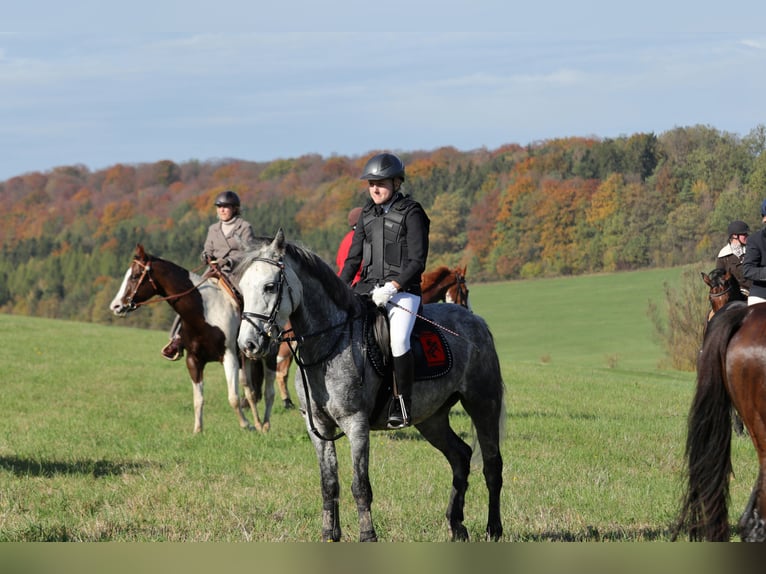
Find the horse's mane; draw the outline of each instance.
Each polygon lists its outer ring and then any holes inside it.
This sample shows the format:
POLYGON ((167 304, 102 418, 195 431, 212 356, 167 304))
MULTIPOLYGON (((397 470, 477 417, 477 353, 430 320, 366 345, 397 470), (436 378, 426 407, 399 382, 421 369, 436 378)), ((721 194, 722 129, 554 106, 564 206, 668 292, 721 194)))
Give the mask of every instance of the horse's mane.
POLYGON ((347 284, 343 282, 332 268, 321 258, 316 254, 309 250, 292 243, 286 243, 285 250, 287 256, 298 261, 299 265, 308 267, 318 280, 326 289, 332 301, 342 309, 351 310, 356 310, 360 304, 360 299, 347 284))
MULTIPOLYGON (((326 289, 331 300, 341 308, 355 310, 361 303, 359 297, 342 281, 331 267, 320 257, 308 249, 291 242, 285 242, 285 255, 296 261, 299 265, 308 269, 326 289)), ((232 271, 232 275, 238 284, 241 279, 242 275, 253 261, 262 255, 262 249, 272 244, 272 239, 264 237, 259 237, 253 242, 248 244, 246 255, 236 266, 232 271)))

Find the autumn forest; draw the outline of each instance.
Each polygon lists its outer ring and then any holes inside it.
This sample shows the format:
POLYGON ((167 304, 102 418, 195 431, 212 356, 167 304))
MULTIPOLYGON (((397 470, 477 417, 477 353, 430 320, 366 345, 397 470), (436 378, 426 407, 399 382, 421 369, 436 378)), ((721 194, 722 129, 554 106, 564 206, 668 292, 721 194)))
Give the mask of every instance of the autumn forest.
MULTIPOLYGON (((766 127, 759 125, 743 136, 700 125, 675 128, 662 134, 640 133, 612 139, 566 138, 466 152, 447 147, 431 151, 397 151, 407 166, 405 190, 423 204, 432 220, 429 266, 466 264, 469 282, 520 279, 673 266, 691 262, 708 262, 712 269, 730 219, 745 219, 754 230, 760 227, 759 207, 766 194, 766 127)), ((80 164, 24 174, 0 183, 1 218, 0 237, 0 308, 2 312, 108 323, 114 320, 107 309, 138 242, 150 252, 194 270, 200 267, 199 256, 208 226, 214 221, 213 197, 229 188, 239 193, 243 203, 243 214, 259 234, 271 236, 281 226, 289 239, 312 249, 334 265, 336 246, 345 232, 347 212, 364 201, 367 187, 357 178, 370 152, 356 157, 310 155, 267 162, 228 160, 119 164, 94 172, 80 164)), ((166 329, 170 311, 166 305, 158 305, 133 320, 135 325, 166 329)))

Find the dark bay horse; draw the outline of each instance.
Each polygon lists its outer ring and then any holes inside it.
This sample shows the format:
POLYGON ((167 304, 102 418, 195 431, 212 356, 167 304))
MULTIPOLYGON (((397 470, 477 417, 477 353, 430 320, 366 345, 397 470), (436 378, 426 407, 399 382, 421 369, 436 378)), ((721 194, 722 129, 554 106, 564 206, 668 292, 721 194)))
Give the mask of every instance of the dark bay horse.
POLYGON ((746 301, 747 297, 742 293, 739 283, 734 275, 723 269, 717 268, 707 274, 703 272, 701 274, 703 281, 709 286, 709 299, 711 306, 711 316, 720 309, 727 303, 731 301, 746 301))
POLYGON ((469 292, 465 279, 466 266, 450 269, 445 266, 440 266, 433 270, 423 274, 421 282, 422 297, 421 299, 423 304, 432 303, 443 301, 449 303, 454 303, 470 309, 470 305, 468 296, 469 292))
POLYGON ((185 349, 186 365, 192 382, 194 410, 194 433, 203 431, 204 371, 207 362, 219 362, 223 364, 228 390, 228 398, 242 428, 253 428, 240 408, 239 385, 243 386, 246 399, 250 406, 256 430, 267 431, 274 397, 274 366, 267 363, 275 357, 268 357, 262 361, 244 360, 244 369, 240 368, 241 357, 237 347, 236 337, 240 319, 240 312, 237 302, 216 284, 218 280, 199 276, 174 263, 146 253, 142 245, 138 245, 120 288, 109 306, 115 315, 123 316, 158 296, 158 301, 166 300, 181 318, 182 324, 180 335, 185 349), (266 383, 264 393, 265 404, 264 419, 262 423, 255 405, 260 398, 264 378, 266 383))
MULTIPOLYGON (((250 358, 260 358, 281 335, 283 327, 289 319, 298 345, 296 390, 319 464, 322 496, 322 540, 340 541, 339 486, 335 440, 344 433, 349 439, 353 470, 351 490, 358 510, 359 538, 362 542, 378 540, 371 515, 372 490, 369 477, 369 450, 370 430, 386 430, 387 405, 391 392, 375 364, 375 343, 368 344, 369 305, 340 280, 333 269, 312 252, 286 242, 281 228, 270 245, 252 250, 237 270, 238 283, 245 302, 238 343, 250 358)), ((431 378, 416 378, 412 391, 412 415, 416 430, 446 457, 452 471, 452 488, 446 513, 451 539, 468 540, 468 532, 462 521, 473 450, 451 429, 449 412, 459 401, 470 418, 481 455, 488 496, 487 538, 498 540, 502 535, 500 504, 503 463, 500 450, 505 420, 504 385, 492 335, 484 319, 458 305, 433 304, 422 307, 425 317, 444 331, 452 361, 449 367, 431 378)))
POLYGON ((756 450, 759 466, 758 477, 747 505, 737 525, 742 541, 766 541, 766 396, 766 304, 748 305, 726 305, 713 316, 707 326, 698 360, 696 392, 690 409, 685 453, 686 461, 687 485, 674 537, 686 530, 692 540, 728 541, 730 537, 728 513, 732 429, 730 412, 733 405, 745 424, 756 450))

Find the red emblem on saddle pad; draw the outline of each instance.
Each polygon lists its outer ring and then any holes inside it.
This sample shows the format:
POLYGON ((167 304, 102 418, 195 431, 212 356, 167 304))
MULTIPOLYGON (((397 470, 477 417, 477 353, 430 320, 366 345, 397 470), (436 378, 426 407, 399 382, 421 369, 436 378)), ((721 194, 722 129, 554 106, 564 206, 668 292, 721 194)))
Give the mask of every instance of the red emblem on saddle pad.
POLYGON ((419 337, 428 368, 441 367, 447 365, 448 361, 448 357, 440 338, 437 334, 431 331, 423 331, 419 333, 419 337))

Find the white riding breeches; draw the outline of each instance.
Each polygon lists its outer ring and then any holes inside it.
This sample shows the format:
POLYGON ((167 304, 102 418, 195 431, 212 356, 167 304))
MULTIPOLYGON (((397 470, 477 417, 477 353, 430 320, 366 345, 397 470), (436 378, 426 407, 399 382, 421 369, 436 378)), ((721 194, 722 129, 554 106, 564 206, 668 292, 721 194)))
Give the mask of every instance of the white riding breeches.
POLYGON ((766 302, 766 299, 757 296, 749 295, 747 301, 748 306, 766 302))
POLYGON ((416 320, 416 316, 421 300, 420 296, 404 292, 398 292, 389 301, 399 306, 388 304, 387 308, 389 321, 390 343, 393 357, 398 357, 407 353, 410 349, 410 336, 416 320))

